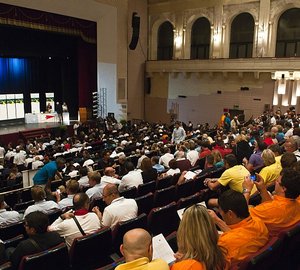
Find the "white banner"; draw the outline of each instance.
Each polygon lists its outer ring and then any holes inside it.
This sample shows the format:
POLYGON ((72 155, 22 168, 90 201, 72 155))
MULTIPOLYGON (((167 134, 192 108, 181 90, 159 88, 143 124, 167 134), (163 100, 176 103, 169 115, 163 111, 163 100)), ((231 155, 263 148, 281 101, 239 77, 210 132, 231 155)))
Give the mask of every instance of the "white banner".
POLYGON ((45 93, 46 99, 46 112, 54 112, 55 110, 54 94, 55 93, 45 93))
POLYGON ((15 98, 16 110, 16 118, 24 118, 25 113, 24 110, 24 101, 23 94, 15 94, 15 98))
POLYGON ((6 99, 6 95, 0 95, 0 120, 7 120, 7 112, 6 99))
POLYGON ((40 106, 39 93, 32 93, 31 95, 30 93, 31 99, 31 112, 34 113, 40 113, 40 106))
POLYGON ((16 119, 16 112, 15 99, 15 95, 13 94, 8 94, 6 95, 7 111, 7 119, 16 119))

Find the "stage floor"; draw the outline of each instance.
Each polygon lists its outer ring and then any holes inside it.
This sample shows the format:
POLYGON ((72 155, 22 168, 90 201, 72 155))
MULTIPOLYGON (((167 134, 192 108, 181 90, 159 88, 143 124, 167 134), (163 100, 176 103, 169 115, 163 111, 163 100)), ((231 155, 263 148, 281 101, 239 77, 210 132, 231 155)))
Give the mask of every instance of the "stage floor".
MULTIPOLYGON (((13 133, 17 133, 20 131, 31 130, 43 128, 51 128, 58 127, 62 124, 58 123, 43 123, 27 124, 23 123, 25 122, 3 123, 0 122, 0 135, 10 134, 13 133)), ((70 125, 71 125, 76 121, 70 121, 70 125)))

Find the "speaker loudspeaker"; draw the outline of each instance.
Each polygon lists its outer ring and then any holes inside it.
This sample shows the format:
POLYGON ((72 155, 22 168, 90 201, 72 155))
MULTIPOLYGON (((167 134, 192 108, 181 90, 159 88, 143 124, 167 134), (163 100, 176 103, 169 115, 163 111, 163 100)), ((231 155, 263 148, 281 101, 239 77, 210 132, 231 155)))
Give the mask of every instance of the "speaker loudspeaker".
POLYGON ((132 36, 131 41, 129 45, 129 49, 131 50, 135 50, 136 47, 138 42, 140 29, 140 17, 136 15, 138 14, 135 12, 133 12, 132 17, 132 36))

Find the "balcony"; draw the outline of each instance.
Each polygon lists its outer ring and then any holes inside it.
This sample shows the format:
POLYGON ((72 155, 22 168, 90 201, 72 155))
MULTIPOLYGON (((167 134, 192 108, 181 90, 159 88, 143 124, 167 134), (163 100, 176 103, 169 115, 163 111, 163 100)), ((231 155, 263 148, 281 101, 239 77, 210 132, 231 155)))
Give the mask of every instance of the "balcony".
POLYGON ((146 68, 147 74, 150 78, 153 73, 169 73, 175 75, 179 73, 187 74, 196 73, 200 74, 203 73, 209 73, 212 78, 215 73, 223 73, 223 77, 227 77, 229 73, 237 73, 239 77, 243 77, 243 73, 253 73, 254 77, 259 79, 259 73, 270 73, 274 72, 278 70, 282 70, 291 71, 300 70, 300 58, 245 58, 241 59, 218 59, 196 60, 181 60, 159 61, 146 61, 146 68))

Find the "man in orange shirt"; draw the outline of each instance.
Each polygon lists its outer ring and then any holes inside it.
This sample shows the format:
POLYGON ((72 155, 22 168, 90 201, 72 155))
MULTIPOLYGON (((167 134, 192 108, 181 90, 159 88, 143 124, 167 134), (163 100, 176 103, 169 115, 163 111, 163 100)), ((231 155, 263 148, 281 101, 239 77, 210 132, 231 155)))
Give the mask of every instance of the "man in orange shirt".
POLYGON ((219 238, 218 245, 227 251, 226 257, 231 263, 235 263, 244 259, 250 255, 256 252, 267 243, 269 234, 265 224, 259 219, 254 219, 249 214, 248 205, 242 193, 232 190, 226 190, 219 198, 219 209, 223 220, 218 217, 212 210, 208 210, 215 223, 223 232, 219 238))
POLYGON ((280 177, 276 180, 275 187, 275 194, 273 199, 267 191, 264 181, 259 175, 257 175, 258 181, 252 182, 247 176, 245 179, 243 184, 244 190, 249 191, 243 194, 249 202, 249 195, 254 184, 260 192, 262 199, 262 203, 253 208, 250 208, 250 215, 254 218, 259 218, 263 220, 267 227, 271 235, 277 235, 282 230, 290 227, 300 222, 300 202, 299 198, 300 192, 300 173, 292 169, 283 169, 280 177))

